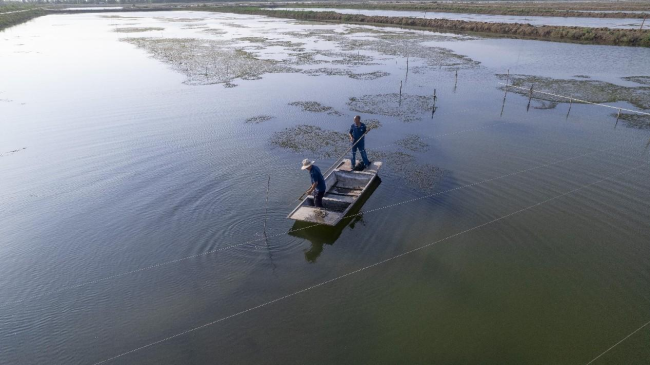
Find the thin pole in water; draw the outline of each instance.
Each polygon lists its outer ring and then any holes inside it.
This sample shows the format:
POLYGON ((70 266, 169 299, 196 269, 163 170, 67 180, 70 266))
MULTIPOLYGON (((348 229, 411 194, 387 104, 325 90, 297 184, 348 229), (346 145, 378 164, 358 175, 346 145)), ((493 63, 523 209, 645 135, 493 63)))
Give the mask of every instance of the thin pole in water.
POLYGON ((646 15, 643 20, 639 30, 641 30, 639 31, 643 30, 643 27, 647 17, 646 15))
POLYGON ((570 100, 570 104, 565 120, 569 118, 568 117, 570 113, 572 106, 572 104, 573 100, 571 96, 570 100))
POLYGON ((616 130, 617 124, 618 124, 621 113, 621 109, 619 109, 618 112, 616 121, 615 126, 614 130, 615 128, 616 130))
POLYGON ((268 208, 269 195, 270 187, 270 183, 271 175, 268 175, 267 187, 266 196, 265 216, 264 219, 264 234, 266 238, 267 236, 267 228, 268 208))
POLYGON ((508 91, 509 77, 509 70, 508 68, 507 75, 505 89, 504 98, 505 100, 508 91))
POLYGON ((399 86, 399 105, 402 106, 402 82, 400 79, 399 86))
POLYGON ((436 94, 436 89, 434 89, 433 98, 433 104, 431 117, 433 118, 436 108, 437 95, 436 94))
POLYGON ((527 113, 529 110, 532 98, 533 92, 533 90, 534 84, 532 84, 530 89, 529 92, 529 99, 527 107, 527 113))

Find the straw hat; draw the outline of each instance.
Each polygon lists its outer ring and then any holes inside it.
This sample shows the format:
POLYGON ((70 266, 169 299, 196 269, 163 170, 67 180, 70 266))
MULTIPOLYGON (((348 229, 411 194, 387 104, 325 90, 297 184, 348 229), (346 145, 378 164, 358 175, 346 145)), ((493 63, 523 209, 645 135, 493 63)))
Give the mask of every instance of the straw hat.
POLYGON ((304 170, 311 166, 316 162, 314 161, 310 161, 309 159, 305 159, 302 161, 302 165, 301 169, 304 170))

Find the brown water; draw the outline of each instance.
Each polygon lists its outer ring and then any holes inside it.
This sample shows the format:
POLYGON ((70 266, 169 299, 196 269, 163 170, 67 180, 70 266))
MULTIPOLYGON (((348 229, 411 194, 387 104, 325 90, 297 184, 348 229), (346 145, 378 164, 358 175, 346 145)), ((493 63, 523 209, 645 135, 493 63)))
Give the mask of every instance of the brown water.
MULTIPOLYGON (((616 109, 574 103, 567 118, 568 104, 532 99, 510 92, 503 106, 502 73, 581 81, 598 81, 644 93, 646 86, 622 77, 650 76, 650 50, 469 37, 383 28, 307 23, 260 17, 193 12, 45 16, 0 34, 0 323, 0 364, 189 363, 378 363, 585 364, 650 319, 650 191, 647 144, 650 132, 616 121, 616 109), (285 219, 310 181, 299 168, 302 158, 313 158, 325 170, 347 144, 335 142, 359 112, 364 120, 377 120, 366 144, 371 157, 384 160, 381 181, 341 228, 309 227, 285 219), (267 178, 271 175, 267 240, 263 235, 267 178), (306 130, 302 139, 273 143, 287 131, 306 130), (433 89, 438 97, 435 114, 431 116, 433 89), (128 27, 165 30, 118 31, 128 27)), ((650 330, 646 327, 594 363, 639 364, 650 358, 650 330)), ((636 110, 623 99, 608 104, 636 110)))

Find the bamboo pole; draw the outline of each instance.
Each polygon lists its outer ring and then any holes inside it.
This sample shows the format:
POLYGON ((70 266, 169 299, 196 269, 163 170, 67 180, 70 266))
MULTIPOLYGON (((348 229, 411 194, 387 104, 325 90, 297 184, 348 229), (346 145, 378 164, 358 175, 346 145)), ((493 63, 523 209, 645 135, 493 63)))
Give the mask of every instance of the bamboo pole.
POLYGON ((533 92, 533 90, 534 84, 532 84, 530 89, 529 92, 529 99, 527 107, 527 113, 529 110, 532 98, 533 92))
POLYGON ((565 119, 568 119, 568 117, 570 113, 572 107, 573 99, 571 96, 570 101, 570 105, 565 119))
POLYGON ((616 121, 615 126, 614 130, 615 129, 616 129, 618 123, 620 118, 621 113, 621 109, 619 109, 618 112, 616 121))
POLYGON ((639 30, 641 30, 639 31, 643 30, 643 27, 647 17, 646 15, 643 20, 639 30))
POLYGON ((269 195, 270 187, 270 183, 271 175, 268 175, 267 187, 266 194, 266 204, 265 208, 264 225, 264 234, 266 238, 267 236, 267 228, 268 208, 269 195))
POLYGON ((436 89, 434 89, 433 97, 433 101, 432 112, 431 116, 433 119, 433 116, 436 110, 436 102, 437 100, 436 89))
POLYGON ((399 106, 401 106, 402 94, 402 81, 400 81, 399 99, 399 106))

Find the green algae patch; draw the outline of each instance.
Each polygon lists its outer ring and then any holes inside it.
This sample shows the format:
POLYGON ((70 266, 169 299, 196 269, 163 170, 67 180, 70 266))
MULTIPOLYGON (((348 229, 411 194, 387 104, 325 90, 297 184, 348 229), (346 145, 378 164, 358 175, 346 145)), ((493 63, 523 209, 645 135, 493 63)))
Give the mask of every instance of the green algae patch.
POLYGON ((162 31, 166 28, 156 27, 120 27, 122 28, 118 28, 114 29, 115 32, 122 33, 137 33, 153 31, 162 31))
MULTIPOLYGON (((515 88, 508 88, 508 91, 522 95, 528 96, 531 85, 533 86, 533 91, 545 92, 564 96, 596 103, 628 102, 637 107, 643 109, 650 109, 650 87, 627 87, 596 80, 557 79, 545 77, 525 75, 509 75, 509 85, 526 88, 524 90, 515 88)), ((554 103, 569 103, 570 99, 539 93, 533 92, 533 99, 554 103)), ((505 81, 508 76, 504 74, 499 74, 496 76, 505 81)), ((549 104, 548 108, 554 107, 554 104, 549 104)), ((501 89, 504 90, 506 86, 502 86, 501 89)))
POLYGON ((332 107, 326 106, 314 101, 295 101, 297 102, 292 102, 287 105, 300 107, 304 111, 318 113, 326 113, 330 115, 340 116, 344 115, 339 112, 333 109, 332 107))
POLYGON ((273 116, 265 115, 260 115, 258 116, 253 117, 246 119, 246 121, 244 122, 251 124, 258 124, 275 118, 273 116))
POLYGON ((235 79, 252 80, 260 79, 263 74, 272 73, 294 72, 294 70, 275 61, 258 59, 250 53, 243 50, 234 48, 231 41, 223 40, 213 40, 186 38, 123 38, 122 41, 130 43, 149 52, 154 58, 171 65, 174 69, 186 75, 187 79, 185 83, 192 85, 223 84, 227 87, 237 86, 231 82, 235 79))
POLYGON ((422 119, 423 114, 431 110, 433 105, 433 98, 417 95, 392 93, 389 94, 365 95, 361 97, 352 97, 347 104, 352 111, 363 113, 389 116, 398 118, 405 122, 417 121, 422 119))
POLYGON ((270 140, 273 145, 300 153, 308 152, 313 155, 326 158, 333 157, 337 157, 344 153, 349 147, 349 136, 345 133, 323 129, 319 127, 310 125, 299 125, 297 126, 288 128, 282 131, 274 133, 270 140))
POLYGON ((409 135, 402 139, 397 141, 396 144, 405 149, 415 152, 424 152, 429 150, 429 144, 423 141, 423 139, 418 135, 409 135))

